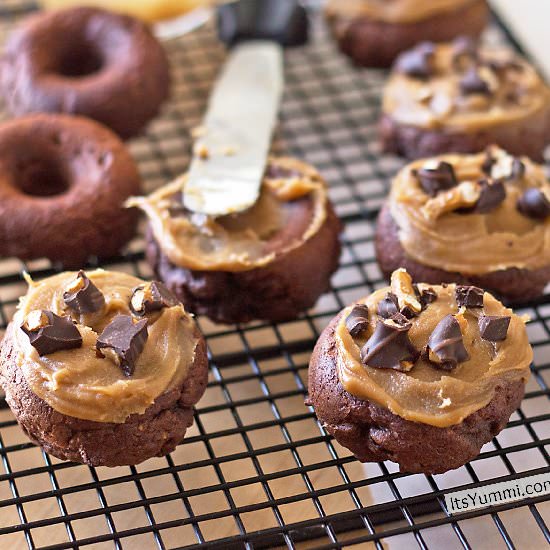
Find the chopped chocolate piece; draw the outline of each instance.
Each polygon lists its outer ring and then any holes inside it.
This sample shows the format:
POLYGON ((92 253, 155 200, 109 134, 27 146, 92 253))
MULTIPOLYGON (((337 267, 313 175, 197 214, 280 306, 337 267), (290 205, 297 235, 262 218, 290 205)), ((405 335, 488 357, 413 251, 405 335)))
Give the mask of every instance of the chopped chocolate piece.
POLYGON ((458 185, 458 182, 452 165, 446 162, 440 162, 433 167, 427 167, 425 166, 414 173, 423 189, 429 196, 434 197, 440 192, 450 189, 458 185))
POLYGON ((476 205, 470 210, 475 213, 485 214, 490 212, 497 208, 506 198, 506 190, 502 181, 498 180, 480 180, 478 183, 481 189, 481 193, 476 205))
POLYGON ((410 320, 407 316, 400 312, 397 312, 390 320, 394 322, 401 326, 405 326, 410 324, 410 320))
POLYGON ((489 83, 483 78, 476 67, 471 67, 460 81, 460 86, 461 92, 465 95, 475 94, 490 95, 492 94, 489 83))
POLYGON ((416 311, 410 306, 406 305, 399 310, 399 302, 398 298, 395 294, 390 292, 386 294, 385 298, 378 303, 378 316, 384 319, 389 319, 398 320, 400 317, 406 320, 414 318, 422 311, 435 299, 435 292, 432 296, 429 292, 425 291, 421 294, 414 284, 415 294, 421 306, 421 311, 416 311))
POLYGON ((455 297, 458 307, 481 308, 484 304, 484 296, 485 292, 484 290, 474 286, 457 285, 455 291, 455 297))
POLYGON ((42 310, 37 310, 30 313, 21 327, 23 331, 29 338, 31 344, 38 352, 40 356, 48 355, 57 351, 75 349, 82 346, 82 337, 78 329, 69 317, 62 317, 57 315, 50 311, 42 310))
POLYGON ((363 304, 356 304, 353 308, 351 312, 348 316, 346 320, 346 327, 352 337, 356 337, 368 329, 369 323, 369 311, 367 306, 363 304))
POLYGON ((419 356, 419 353, 411 342, 408 336, 408 332, 412 326, 410 322, 399 318, 399 320, 389 319, 380 319, 377 324, 374 333, 361 350, 361 359, 364 364, 374 368, 400 370, 398 371, 407 372, 411 370, 419 356))
POLYGON ((420 291, 417 285, 413 285, 416 294, 422 307, 423 312, 428 306, 430 304, 437 300, 437 294, 432 287, 420 291))
POLYGON ((389 319, 400 313, 399 309, 398 298, 394 293, 388 292, 383 300, 379 301, 377 312, 380 317, 384 319, 389 319))
POLYGON ((517 208, 521 214, 527 217, 541 220, 547 218, 550 214, 550 203, 544 193, 542 193, 538 188, 531 188, 526 190, 522 196, 517 200, 517 208))
POLYGON ((452 370, 456 368, 458 364, 469 359, 469 355, 463 343, 463 337, 459 323, 455 316, 449 314, 441 320, 432 333, 428 341, 426 357, 428 361, 438 368, 445 370, 452 370))
POLYGON ((476 41, 470 37, 460 36, 453 41, 453 60, 452 58, 453 65, 456 69, 461 70, 465 69, 469 63, 479 60, 478 50, 476 41))
POLYGON ((179 302, 175 295, 162 283, 154 281, 139 286, 134 289, 130 301, 130 308, 133 313, 140 316, 156 311, 160 310, 166 307, 175 307, 179 302))
POLYGON ((427 42, 423 42, 415 47, 415 48, 400 55, 396 62, 396 70, 403 73, 411 77, 421 79, 428 79, 434 72, 433 61, 435 48, 433 43, 427 42))
POLYGON ((481 337, 485 340, 493 342, 498 342, 506 339, 511 317, 509 316, 492 316, 482 315, 478 321, 481 337))
MULTIPOLYGON (((405 318, 410 320, 417 316, 420 312, 421 311, 416 311, 409 306, 404 306, 401 310, 399 314, 404 316, 405 318)), ((395 315, 394 318, 395 320, 395 315)))
POLYGON ((105 299, 102 293, 92 282, 86 275, 84 271, 80 270, 75 280, 70 283, 63 294, 64 303, 78 314, 94 313, 102 309, 105 304, 105 299))
POLYGON ((135 362, 143 350, 148 337, 147 326, 148 322, 145 318, 134 323, 131 315, 117 315, 105 328, 99 337, 96 344, 96 348, 100 355, 104 357, 107 356, 120 366, 124 374, 128 377, 132 375, 135 369, 135 362))

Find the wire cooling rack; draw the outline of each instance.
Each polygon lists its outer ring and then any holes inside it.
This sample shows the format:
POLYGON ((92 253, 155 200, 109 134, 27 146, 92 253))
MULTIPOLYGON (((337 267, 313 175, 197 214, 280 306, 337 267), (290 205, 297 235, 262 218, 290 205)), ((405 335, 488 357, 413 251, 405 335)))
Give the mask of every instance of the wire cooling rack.
MULTIPOLYGON (((550 471, 550 315, 549 296, 521 310, 533 317, 528 329, 535 351, 535 364, 524 401, 504 431, 484 448, 480 456, 464 467, 440 476, 401 475, 392 463, 362 465, 322 430, 312 411, 304 406, 309 355, 321 330, 341 308, 384 284, 373 256, 373 222, 400 160, 380 155, 375 131, 384 72, 353 69, 336 51, 324 31, 320 17, 313 12, 314 34, 311 46, 287 53, 287 83, 278 148, 317 165, 330 184, 330 194, 345 225, 343 258, 330 290, 312 311, 293 322, 281 324, 255 323, 243 326, 219 326, 199 317, 198 321, 208 341, 211 364, 208 390, 196 409, 195 422, 184 442, 170 456, 150 460, 139 466, 112 469, 94 468, 59 461, 29 443, 0 396, 0 549, 39 548, 93 548, 142 549, 192 547, 199 544, 209 548, 338 548, 355 545, 362 548, 543 548, 549 544, 550 501, 541 497, 450 517, 442 500, 445 492, 550 471)), ((174 72, 173 100, 143 138, 130 143, 149 192, 186 169, 190 145, 189 130, 199 122, 211 84, 225 56, 211 28, 167 44, 174 72)), ((0 261, 0 319, 3 329, 13 314, 18 297, 26 291, 20 272, 25 268, 36 280, 60 269, 45 260, 23 264, 16 260, 0 261)), ((102 266, 147 277, 152 275, 143 258, 143 238, 137 237, 124 255, 102 266)), ((0 4, 0 27, 5 32, 30 5, 14 0, 0 4)), ((507 39, 496 27, 488 34, 491 41, 507 39)))

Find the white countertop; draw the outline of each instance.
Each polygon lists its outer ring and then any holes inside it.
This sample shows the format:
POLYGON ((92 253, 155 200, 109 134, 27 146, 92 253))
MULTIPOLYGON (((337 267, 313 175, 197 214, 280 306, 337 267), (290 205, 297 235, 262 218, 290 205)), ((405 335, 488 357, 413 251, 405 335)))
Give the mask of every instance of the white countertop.
POLYGON ((548 28, 548 22, 550 18, 550 0, 489 0, 493 8, 497 12, 528 54, 535 59, 546 78, 550 81, 550 32, 548 28))

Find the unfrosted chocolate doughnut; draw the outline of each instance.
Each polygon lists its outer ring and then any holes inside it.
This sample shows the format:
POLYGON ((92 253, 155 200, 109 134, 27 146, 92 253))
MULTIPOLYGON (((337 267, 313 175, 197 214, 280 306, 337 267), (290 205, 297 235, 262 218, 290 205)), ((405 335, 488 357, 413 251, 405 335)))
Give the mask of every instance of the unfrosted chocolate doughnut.
POLYGON ((19 118, 0 125, 0 256, 13 256, 26 260, 45 257, 69 266, 81 267, 89 256, 96 255, 103 257, 114 256, 125 243, 133 236, 137 220, 137 211, 122 208, 123 201, 140 190, 140 180, 136 166, 124 145, 114 133, 96 122, 80 117, 41 114, 19 118))
POLYGON ((372 4, 369 9, 362 0, 333 0, 327 4, 325 13, 328 24, 340 50, 359 66, 370 67, 389 67, 399 54, 425 39, 437 42, 450 40, 459 35, 478 37, 488 23, 489 9, 485 0, 463 0, 452 5, 442 1, 443 7, 432 6, 432 2, 407 2, 400 0, 389 2, 366 2, 372 4), (400 2, 403 10, 415 10, 410 14, 399 14, 400 2), (392 11, 394 16, 385 20, 384 15, 385 10, 392 11))
POLYGON ((149 120, 156 116, 163 101, 168 97, 170 80, 168 61, 162 47, 145 24, 134 18, 94 8, 73 8, 32 15, 8 38, 0 73, 0 89, 10 113, 17 116, 32 112, 60 112, 84 115, 104 123, 125 139, 138 134, 149 120))

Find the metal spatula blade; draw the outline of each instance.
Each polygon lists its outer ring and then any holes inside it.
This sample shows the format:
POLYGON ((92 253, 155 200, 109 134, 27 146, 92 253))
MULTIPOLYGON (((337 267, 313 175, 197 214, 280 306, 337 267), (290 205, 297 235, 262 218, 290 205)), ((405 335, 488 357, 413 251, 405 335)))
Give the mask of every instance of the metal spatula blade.
POLYGON ((283 46, 300 44, 307 40, 307 14, 294 0, 242 0, 220 7, 219 26, 220 35, 231 45, 236 44, 213 90, 195 150, 183 196, 184 206, 191 211, 212 216, 221 216, 249 209, 257 200, 266 165, 284 86, 283 67, 283 46))
POLYGON ((244 43, 235 48, 214 89, 203 124, 204 134, 197 143, 195 156, 192 161, 184 196, 184 206, 193 211, 216 216, 247 209, 257 201, 259 190, 258 182, 262 179, 276 121, 283 87, 283 67, 282 50, 277 44, 265 41, 244 43))

